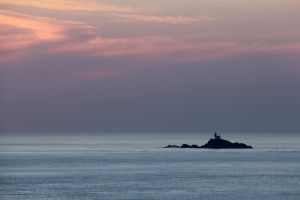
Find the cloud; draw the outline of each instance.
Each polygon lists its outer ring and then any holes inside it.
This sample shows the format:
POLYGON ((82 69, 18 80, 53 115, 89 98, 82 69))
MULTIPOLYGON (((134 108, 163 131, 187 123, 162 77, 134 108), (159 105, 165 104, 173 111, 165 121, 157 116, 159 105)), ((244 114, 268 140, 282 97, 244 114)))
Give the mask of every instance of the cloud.
MULTIPOLYGON (((266 42, 266 36, 259 35, 246 38, 247 42, 242 40, 226 39, 217 40, 213 38, 201 38, 201 35, 190 38, 186 35, 180 37, 166 35, 131 37, 122 37, 118 38, 102 36, 95 31, 95 27, 89 25, 81 22, 66 20, 61 20, 45 17, 40 17, 4 10, 0 10, 0 24, 1 28, 0 41, 0 47, 1 53, 0 58, 0 62, 12 62, 18 59, 33 57, 34 53, 57 54, 61 55, 68 54, 78 54, 89 57, 98 58, 105 58, 128 57, 135 59, 139 57, 144 59, 167 62, 193 62, 220 59, 247 54, 300 52, 300 44, 296 42, 284 41, 283 40, 266 42)), ((209 18, 201 17, 195 19, 178 17, 173 18, 149 16, 150 18, 138 15, 129 20, 152 21, 155 23, 191 23, 196 20, 210 20, 209 18)), ((289 37, 290 34, 280 33, 280 37, 289 37)))
MULTIPOLYGON (((89 52, 93 55, 110 57, 132 55, 153 55, 170 53, 181 50, 185 44, 178 44, 177 39, 164 36, 146 36, 138 38, 108 38, 102 37, 94 32, 95 28, 84 23, 67 20, 60 20, 53 18, 45 17, 41 17, 5 10, 0 10, 0 24, 1 28, 0 43, 1 41, 0 49, 2 53, 0 57, 0 62, 8 62, 28 57, 30 57, 30 52, 34 52, 37 45, 44 45, 43 51, 68 53, 69 52, 89 52), (26 53, 19 52, 26 49, 26 53)), ((210 18, 205 16, 197 17, 183 17, 177 16, 173 17, 159 16, 148 16, 133 14, 113 14, 121 21, 133 21, 157 23, 172 24, 183 24, 201 21, 210 20, 210 18)), ((12 4, 32 6, 33 5, 41 7, 46 6, 50 6, 55 5, 62 9, 67 9, 66 6, 58 6, 52 1, 48 4, 42 2, 38 3, 35 1, 26 1, 27 3, 20 1, 11 1, 12 4)), ((64 2, 67 6, 72 7, 74 5, 64 2)), ((0 1, 0 3, 6 2, 5 0, 0 1)), ((71 8, 75 9, 76 7, 71 8)))
POLYGON ((1 29, 0 34, 0 51, 2 52, 0 58, 0 62, 6 62, 12 60, 11 58, 16 58, 19 56, 11 56, 14 55, 25 55, 24 53, 16 52, 19 50, 24 50, 36 45, 40 44, 57 42, 62 41, 66 41, 71 36, 67 33, 71 30, 73 31, 77 29, 84 29, 87 35, 93 28, 82 23, 72 21, 64 20, 56 20, 51 18, 43 17, 38 17, 4 10, 0 10, 0 25, 1 29))
POLYGON ((110 58, 131 56, 132 57, 138 57, 143 56, 152 60, 154 56, 165 62, 192 62, 213 60, 220 59, 242 55, 251 54, 289 53, 294 52, 300 52, 300 43, 274 43, 266 44, 256 40, 247 43, 240 41, 221 41, 207 40, 199 41, 199 38, 194 38, 194 40, 186 40, 184 37, 180 38, 168 36, 152 36, 137 38, 104 38, 98 36, 94 38, 91 38, 83 43, 81 42, 69 43, 52 49, 53 53, 72 53, 85 54, 94 57, 103 57, 110 58))
POLYGON ((208 21, 212 20, 214 18, 207 16, 193 16, 189 17, 181 16, 164 16, 154 15, 148 14, 147 9, 143 8, 132 7, 124 6, 120 6, 108 4, 97 1, 88 1, 64 0, 37 1, 33 0, 0 0, 0 4, 9 5, 32 7, 41 9, 45 9, 63 11, 68 11, 91 12, 100 12, 109 16, 110 20, 112 18, 114 22, 125 22, 129 23, 134 22, 153 23, 168 24, 187 24, 208 21))
POLYGON ((50 0, 46 1, 26 0, 0 0, 0 4, 4 4, 22 6, 53 10, 72 11, 82 11, 86 12, 90 11, 107 12, 116 12, 120 13, 127 12, 133 12, 134 9, 130 7, 124 6, 116 6, 103 3, 96 1, 90 0, 86 1, 70 0, 50 0))
POLYGON ((135 22, 152 23, 171 24, 189 24, 193 23, 209 21, 213 19, 212 17, 206 16, 185 17, 183 16, 158 16, 150 15, 132 14, 116 14, 115 17, 117 17, 117 20, 121 22, 135 22))
POLYGON ((38 40, 42 40, 47 41, 64 39, 64 35, 60 32, 63 32, 64 27, 60 26, 61 25, 54 24, 52 20, 48 18, 36 17, 18 13, 8 11, 0 10, 0 23, 1 25, 12 26, 21 29, 27 30, 28 32, 23 34, 21 37, 24 37, 25 35, 34 37, 38 40))
POLYGON ((171 49, 170 47, 171 42, 174 46, 176 42, 177 43, 175 38, 171 37, 163 36, 152 36, 137 38, 106 38, 98 36, 88 40, 84 42, 72 43, 66 44, 62 46, 58 46, 57 48, 53 49, 54 52, 61 53, 65 52, 66 53, 75 53, 86 52, 90 55, 108 57, 114 57, 130 55, 151 55, 164 54, 176 51, 176 48, 171 49))

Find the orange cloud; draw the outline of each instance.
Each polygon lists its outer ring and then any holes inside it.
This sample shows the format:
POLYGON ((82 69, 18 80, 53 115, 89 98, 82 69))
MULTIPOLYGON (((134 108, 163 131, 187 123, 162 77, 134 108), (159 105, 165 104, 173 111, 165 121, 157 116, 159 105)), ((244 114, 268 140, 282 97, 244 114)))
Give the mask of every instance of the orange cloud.
POLYGON ((35 0, 0 0, 0 4, 4 4, 22 6, 39 8, 46 9, 54 10, 73 11, 90 11, 111 12, 132 12, 134 8, 123 6, 118 6, 110 5, 103 3, 98 2, 100 1, 88 0, 90 1, 66 0, 49 0, 45 1, 35 0))
POLYGON ((0 51, 6 53, 2 53, 0 57, 0 62, 11 60, 3 57, 16 57, 9 55, 9 51, 11 54, 15 54, 15 52, 10 52, 20 49, 25 49, 30 47, 34 45, 45 43, 62 41, 66 40, 70 37, 67 34, 68 31, 75 28, 79 28, 87 30, 86 32, 90 31, 93 28, 81 23, 71 21, 63 20, 62 21, 49 18, 45 17, 39 17, 23 14, 18 13, 4 10, 0 10, 0 25, 1 29, 0 34, 0 51))
POLYGON ((57 10, 70 11, 95 12, 100 12, 109 15, 111 20, 117 22, 137 22, 150 23, 173 24, 187 24, 199 22, 209 21, 214 18, 207 16, 193 16, 189 17, 181 16, 164 16, 150 15, 145 13, 145 9, 141 8, 134 8, 130 7, 113 5, 102 3, 98 1, 87 1, 67 0, 51 0, 47 1, 25 0, 0 0, 0 4, 9 5, 13 5, 31 7, 43 9, 57 10))
POLYGON ((0 10, 0 25, 4 25, 26 30, 34 36, 38 40, 51 41, 56 40, 61 40, 66 38, 65 33, 67 30, 72 28, 75 26, 79 26, 85 28, 92 29, 93 27, 85 25, 83 23, 66 20, 57 20, 46 17, 38 17, 4 10, 0 10))
POLYGON ((26 35, 29 36, 30 34, 38 40, 55 40, 64 39, 64 35, 62 34, 61 34, 63 27, 53 23, 49 18, 41 18, 17 13, 8 11, 0 10, 0 24, 3 25, 12 26, 20 29, 24 29, 28 31, 31 31, 26 35))
MULTIPOLYGON (((34 43, 33 40, 32 40, 27 39, 33 36, 29 34, 31 33, 18 33, 12 34, 6 33, 8 34, 2 33, 0 36, 0 48, 2 51, 7 50, 11 50, 24 48, 34 43)), ((3 28, 4 30, 4 26, 0 26, 0 28, 3 28)))

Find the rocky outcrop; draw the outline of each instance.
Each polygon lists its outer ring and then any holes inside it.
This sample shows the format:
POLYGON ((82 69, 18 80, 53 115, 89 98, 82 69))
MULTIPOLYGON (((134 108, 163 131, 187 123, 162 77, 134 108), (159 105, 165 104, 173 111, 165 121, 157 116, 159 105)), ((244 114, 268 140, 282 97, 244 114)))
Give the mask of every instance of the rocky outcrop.
POLYGON ((221 139, 221 137, 215 133, 215 135, 214 139, 212 138, 205 144, 201 146, 200 146, 193 144, 194 145, 182 144, 181 146, 175 145, 169 145, 163 148, 199 148, 218 149, 251 149, 254 147, 245 144, 243 143, 239 143, 235 142, 233 143, 227 140, 221 139))
POLYGON ((229 141, 222 139, 210 139, 207 143, 199 147, 200 148, 218 149, 251 149, 254 147, 245 144, 243 143, 239 143, 235 142, 233 143, 229 141))

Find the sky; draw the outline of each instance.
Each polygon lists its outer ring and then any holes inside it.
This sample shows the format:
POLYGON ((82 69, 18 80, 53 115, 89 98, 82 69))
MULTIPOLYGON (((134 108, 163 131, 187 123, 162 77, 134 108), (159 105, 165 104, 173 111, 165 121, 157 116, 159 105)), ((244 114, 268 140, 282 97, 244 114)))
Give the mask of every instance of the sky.
POLYGON ((163 0, 47 0, 0 0, 0 131, 97 131, 128 132, 193 132, 214 131, 227 132, 300 133, 300 0, 163 0))

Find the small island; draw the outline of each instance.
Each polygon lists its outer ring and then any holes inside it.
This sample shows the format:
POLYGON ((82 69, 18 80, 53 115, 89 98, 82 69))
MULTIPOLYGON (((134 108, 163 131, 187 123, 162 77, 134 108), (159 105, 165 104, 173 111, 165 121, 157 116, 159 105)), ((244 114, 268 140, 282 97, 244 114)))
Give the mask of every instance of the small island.
POLYGON ((185 144, 180 145, 182 146, 174 145, 168 145, 165 147, 163 148, 198 148, 217 149, 253 149, 253 147, 245 144, 243 143, 239 143, 235 142, 233 143, 227 140, 221 139, 221 136, 216 133, 214 133, 214 138, 212 138, 205 144, 201 146, 196 145, 196 144, 191 145, 185 144))

